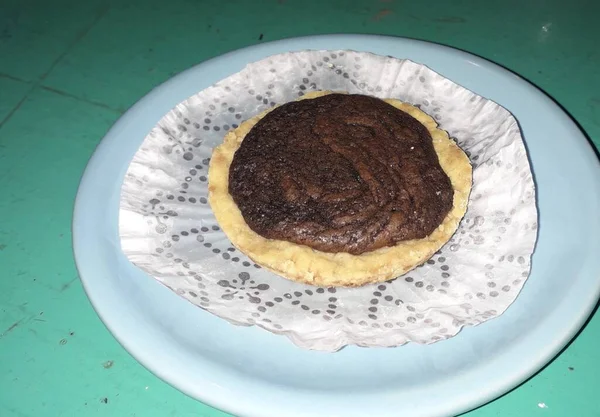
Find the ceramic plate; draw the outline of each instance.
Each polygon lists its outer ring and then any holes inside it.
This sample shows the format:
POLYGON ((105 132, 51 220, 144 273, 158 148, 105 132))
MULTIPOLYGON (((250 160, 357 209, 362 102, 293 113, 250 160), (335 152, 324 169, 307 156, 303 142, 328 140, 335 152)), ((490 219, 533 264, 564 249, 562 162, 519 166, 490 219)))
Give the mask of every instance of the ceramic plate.
POLYGON ((119 342, 150 371, 189 395, 238 416, 290 417, 311 416, 450 416, 486 403, 524 381, 556 355, 581 327, 595 305, 600 292, 600 167, 596 155, 576 125, 554 102, 529 83, 497 65, 458 50, 419 41, 389 37, 358 35, 332 35, 283 40, 250 47, 212 59, 184 72, 161 85, 133 106, 108 132, 87 166, 76 200, 73 229, 74 254, 83 285, 97 313, 119 342), (464 330, 452 339, 426 346, 410 344, 395 349, 347 347, 336 354, 301 350, 286 339, 257 328, 236 327, 185 301, 129 263, 119 248, 118 219, 120 187, 129 162, 151 128, 174 106, 191 95, 242 69, 246 64, 274 54, 304 49, 350 49, 410 59, 424 64, 448 78, 509 109, 519 121, 530 157, 537 186, 540 230, 530 277, 515 303, 500 317, 464 330))

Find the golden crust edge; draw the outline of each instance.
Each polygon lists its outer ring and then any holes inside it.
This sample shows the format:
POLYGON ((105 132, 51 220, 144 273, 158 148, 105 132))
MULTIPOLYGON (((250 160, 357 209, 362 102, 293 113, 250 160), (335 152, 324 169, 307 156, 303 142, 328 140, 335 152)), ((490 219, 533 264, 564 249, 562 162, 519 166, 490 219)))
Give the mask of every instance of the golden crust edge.
MULTIPOLYGON (((209 168, 209 202, 220 226, 235 247, 264 268, 293 281, 312 285, 353 287, 386 281, 404 274, 425 262, 448 241, 455 232, 466 211, 472 184, 472 167, 466 155, 444 130, 439 129, 434 119, 416 107, 395 99, 385 99, 388 103, 408 113, 425 125, 430 132, 440 164, 450 179, 454 190, 453 207, 439 227, 426 238, 402 242, 396 245, 357 255, 345 253, 329 253, 318 251, 306 246, 284 241, 264 238, 250 229, 228 191, 229 168, 235 153, 245 136, 254 125, 272 109, 266 111, 244 122, 237 128, 227 133, 223 143, 214 149, 209 168)), ((325 91, 306 94, 302 99, 314 98, 331 93, 325 91)))

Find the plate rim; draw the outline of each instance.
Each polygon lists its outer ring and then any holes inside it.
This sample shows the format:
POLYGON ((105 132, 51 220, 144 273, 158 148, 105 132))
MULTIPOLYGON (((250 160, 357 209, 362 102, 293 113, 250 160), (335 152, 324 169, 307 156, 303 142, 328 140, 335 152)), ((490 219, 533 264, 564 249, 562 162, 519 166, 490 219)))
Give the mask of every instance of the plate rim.
MULTIPOLYGON (((218 66, 234 55, 244 51, 245 53, 262 52, 275 48, 282 48, 291 43, 307 44, 304 49, 316 49, 311 47, 329 41, 344 43, 351 45, 363 42, 371 43, 385 39, 395 42, 415 45, 456 55, 477 66, 493 71, 500 71, 510 75, 519 82, 528 84, 535 94, 543 94, 546 100, 552 101, 547 95, 527 81, 509 70, 484 59, 457 49, 424 41, 380 35, 324 35, 285 39, 251 46, 230 52, 199 64, 177 75, 154 89, 140 100, 125 113, 120 118, 104 137, 92 156, 82 177, 75 202, 73 221, 73 248, 77 269, 87 295, 101 320, 117 340, 143 365, 162 379, 189 395, 220 409, 242 415, 261 415, 267 405, 260 402, 245 402, 242 408, 238 404, 234 406, 223 397, 214 392, 200 395, 183 381, 163 369, 140 352, 128 340, 125 327, 113 320, 107 309, 112 308, 113 304, 102 299, 97 284, 102 277, 89 271, 89 248, 84 228, 85 211, 88 195, 85 188, 93 184, 98 173, 98 164, 110 155, 110 147, 126 125, 133 122, 139 112, 155 99, 166 95, 169 100, 174 99, 174 94, 168 91, 176 83, 183 83, 186 77, 203 70, 209 65, 218 66)), ((457 401, 449 409, 434 411, 435 415, 467 411, 488 402, 518 385, 539 370, 561 350, 581 328, 596 305, 600 292, 600 282, 591 290, 583 308, 574 314, 571 326, 556 337, 546 350, 533 361, 528 369, 513 372, 512 377, 480 394, 477 398, 457 401)), ((593 167, 595 159, 595 169, 600 173, 600 165, 588 140, 581 144, 593 157, 587 162, 593 167)), ((556 103, 551 103, 561 112, 581 135, 585 139, 578 127, 556 103)), ((306 398, 319 400, 319 396, 310 395, 306 398)))

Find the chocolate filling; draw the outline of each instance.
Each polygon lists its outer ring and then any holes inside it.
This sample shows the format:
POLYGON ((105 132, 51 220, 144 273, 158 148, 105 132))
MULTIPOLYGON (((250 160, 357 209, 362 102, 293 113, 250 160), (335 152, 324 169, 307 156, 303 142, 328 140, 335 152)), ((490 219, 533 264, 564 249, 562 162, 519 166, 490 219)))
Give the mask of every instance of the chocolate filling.
POLYGON ((317 98, 288 103, 270 112, 251 129, 234 155, 229 174, 229 191, 250 228, 264 237, 302 244, 324 252, 343 252, 359 254, 395 244, 401 241, 426 237, 439 226, 452 207, 453 191, 449 178, 441 167, 427 128, 408 114, 377 98, 359 95, 331 94, 317 98))

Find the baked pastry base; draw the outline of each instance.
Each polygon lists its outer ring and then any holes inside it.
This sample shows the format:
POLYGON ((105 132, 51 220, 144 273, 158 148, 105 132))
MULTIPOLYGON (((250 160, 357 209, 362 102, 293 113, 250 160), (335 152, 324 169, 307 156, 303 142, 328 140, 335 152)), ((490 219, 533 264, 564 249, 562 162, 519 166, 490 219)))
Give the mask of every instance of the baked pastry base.
MULTIPOLYGON (((385 99, 388 103, 417 119, 429 130, 441 166, 450 179, 454 192, 453 207, 439 227, 426 238, 404 241, 392 246, 357 255, 346 253, 330 253, 318 251, 306 246, 281 240, 267 239, 251 230, 228 191, 229 169, 235 153, 248 132, 268 111, 243 122, 238 128, 227 133, 223 143, 213 151, 209 169, 209 202, 220 226, 234 246, 262 267, 291 280, 307 284, 330 287, 335 286, 353 287, 386 281, 404 274, 425 262, 449 240, 456 230, 466 211, 472 184, 472 169, 468 157, 448 135, 446 131, 440 130, 434 119, 416 107, 395 99, 385 99)), ((304 95, 302 99, 315 98, 332 92, 314 92, 304 95)))

